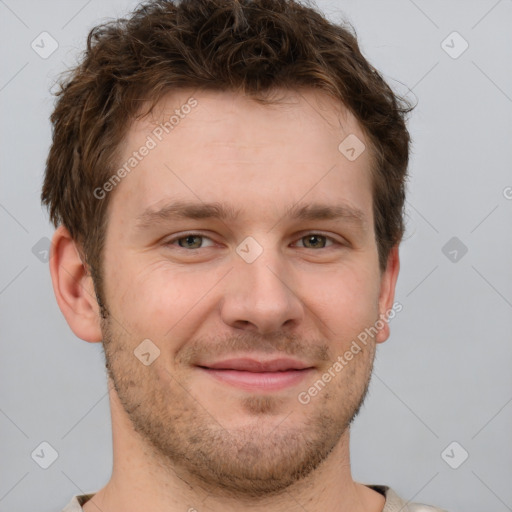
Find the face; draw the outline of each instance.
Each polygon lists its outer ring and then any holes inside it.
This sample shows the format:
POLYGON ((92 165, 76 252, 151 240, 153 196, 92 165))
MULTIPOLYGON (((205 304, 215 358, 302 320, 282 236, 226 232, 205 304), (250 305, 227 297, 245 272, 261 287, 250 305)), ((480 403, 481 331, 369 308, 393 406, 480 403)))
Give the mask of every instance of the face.
POLYGON ((143 441, 162 465, 171 466, 180 474, 231 493, 259 496, 281 490, 313 471, 336 447, 363 400, 370 376, 376 343, 388 336, 380 332, 350 358, 345 355, 362 331, 376 324, 386 305, 382 297, 387 274, 380 272, 373 223, 369 149, 353 161, 337 148, 350 133, 369 146, 355 119, 328 98, 313 92, 288 93, 284 103, 267 107, 230 92, 179 92, 162 101, 151 117, 134 123, 124 144, 121 166, 137 153, 141 157, 112 192, 104 255, 105 301, 109 315, 102 325, 108 371, 124 411, 143 441), (159 125, 175 114, 174 127, 167 132, 159 125))

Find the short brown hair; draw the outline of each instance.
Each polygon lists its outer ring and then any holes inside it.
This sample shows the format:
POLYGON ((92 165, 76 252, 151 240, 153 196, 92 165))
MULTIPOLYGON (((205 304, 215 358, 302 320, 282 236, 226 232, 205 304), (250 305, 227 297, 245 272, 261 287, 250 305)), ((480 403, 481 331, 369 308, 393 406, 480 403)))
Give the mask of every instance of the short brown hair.
POLYGON ((94 27, 88 35, 86 51, 80 64, 66 73, 59 83, 58 99, 51 120, 53 127, 53 141, 49 152, 41 197, 55 226, 63 224, 76 242, 93 276, 99 300, 102 296, 101 259, 105 235, 110 194, 100 201, 92 192, 107 181, 118 164, 118 148, 134 120, 152 111, 155 105, 164 95, 177 89, 196 89, 241 91, 257 101, 268 102, 266 95, 279 88, 293 89, 314 88, 324 91, 347 107, 355 116, 369 140, 372 158, 373 201, 375 232, 381 270, 385 268, 390 249, 402 239, 404 229, 403 214, 410 139, 405 122, 406 114, 414 108, 391 90, 379 73, 361 54, 353 27, 331 23, 314 7, 292 0, 183 0, 179 2, 156 0, 138 6, 130 18, 116 20, 94 27), (140 105, 150 99, 148 112, 140 112, 140 105))

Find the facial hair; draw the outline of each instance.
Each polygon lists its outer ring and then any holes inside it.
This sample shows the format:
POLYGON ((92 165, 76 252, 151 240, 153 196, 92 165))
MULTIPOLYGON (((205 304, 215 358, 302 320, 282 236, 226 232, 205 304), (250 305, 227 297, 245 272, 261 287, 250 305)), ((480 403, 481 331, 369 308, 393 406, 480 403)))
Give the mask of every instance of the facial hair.
MULTIPOLYGON (((193 361, 208 354, 218 357, 224 354, 254 350, 295 356, 306 361, 313 361, 326 369, 336 359, 324 342, 317 340, 307 343, 285 332, 265 337, 249 332, 218 339, 197 339, 185 344, 176 354, 173 363, 161 356, 147 367, 134 355, 134 350, 141 341, 130 336, 108 316, 102 321, 103 343, 107 371, 120 402, 153 463, 188 482, 198 484, 206 491, 239 499, 255 499, 283 493, 288 487, 304 479, 322 464, 337 445, 358 413, 367 395, 375 352, 375 343, 370 343, 306 405, 278 396, 253 393, 240 400, 240 406, 248 420, 238 427, 222 423, 222 411, 205 402, 190 376, 193 361)), ((323 376, 319 371, 315 382, 323 376)))

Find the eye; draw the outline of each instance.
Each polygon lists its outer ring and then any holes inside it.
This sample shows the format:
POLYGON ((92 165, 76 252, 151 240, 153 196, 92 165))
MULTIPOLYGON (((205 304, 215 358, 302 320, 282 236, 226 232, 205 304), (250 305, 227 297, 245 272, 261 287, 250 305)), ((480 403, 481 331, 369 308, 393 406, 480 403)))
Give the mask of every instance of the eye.
POLYGON ((324 248, 328 246, 327 243, 329 241, 331 246, 333 243, 333 239, 324 235, 316 233, 310 233, 300 239, 301 242, 303 242, 305 248, 311 249, 324 248))
POLYGON ((179 247, 186 249, 197 249, 206 247, 201 243, 205 240, 210 241, 210 244, 206 246, 212 246, 213 242, 209 237, 195 233, 191 233, 184 236, 177 238, 172 239, 168 241, 165 245, 172 246, 177 242, 179 247))

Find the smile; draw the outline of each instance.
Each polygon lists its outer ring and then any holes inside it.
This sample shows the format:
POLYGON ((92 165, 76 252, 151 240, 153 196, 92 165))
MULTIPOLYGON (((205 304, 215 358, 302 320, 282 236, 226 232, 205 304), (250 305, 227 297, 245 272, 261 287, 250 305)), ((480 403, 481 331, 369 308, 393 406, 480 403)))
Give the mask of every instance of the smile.
POLYGON ((276 391, 298 385, 306 378, 311 376, 314 368, 294 360, 284 359, 263 362, 250 359, 232 359, 226 361, 205 365, 197 365, 198 368, 219 382, 250 391, 276 391))

